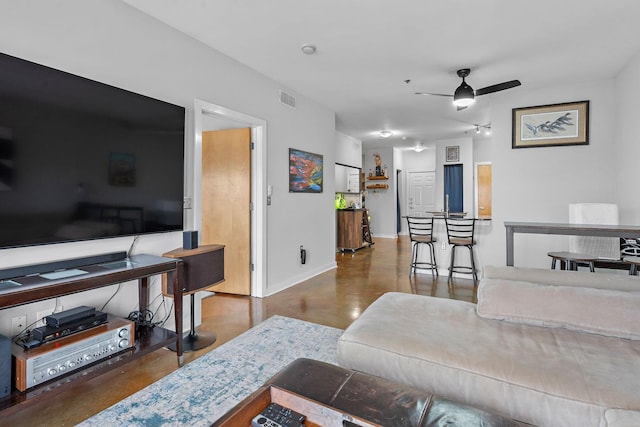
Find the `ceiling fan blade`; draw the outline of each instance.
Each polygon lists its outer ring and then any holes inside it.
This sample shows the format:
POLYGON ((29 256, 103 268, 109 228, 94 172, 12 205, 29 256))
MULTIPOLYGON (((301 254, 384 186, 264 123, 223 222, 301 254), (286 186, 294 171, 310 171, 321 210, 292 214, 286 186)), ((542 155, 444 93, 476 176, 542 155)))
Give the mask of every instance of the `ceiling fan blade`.
POLYGON ((521 85, 521 82, 518 80, 514 80, 505 82, 486 87, 476 90, 475 93, 476 96, 493 93, 504 90, 513 88, 521 85))
POLYGON ((440 94, 436 93, 420 92, 415 92, 416 95, 423 95, 436 96, 449 97, 453 97, 453 95, 440 94))

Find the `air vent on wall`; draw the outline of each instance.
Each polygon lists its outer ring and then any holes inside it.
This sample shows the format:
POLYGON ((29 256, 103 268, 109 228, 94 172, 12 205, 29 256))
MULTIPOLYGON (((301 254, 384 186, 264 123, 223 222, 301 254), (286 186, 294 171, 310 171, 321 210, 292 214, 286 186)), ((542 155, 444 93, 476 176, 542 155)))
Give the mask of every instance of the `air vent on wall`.
POLYGON ((281 103, 293 108, 296 108, 296 100, 295 96, 289 94, 281 90, 280 91, 280 101, 281 103))

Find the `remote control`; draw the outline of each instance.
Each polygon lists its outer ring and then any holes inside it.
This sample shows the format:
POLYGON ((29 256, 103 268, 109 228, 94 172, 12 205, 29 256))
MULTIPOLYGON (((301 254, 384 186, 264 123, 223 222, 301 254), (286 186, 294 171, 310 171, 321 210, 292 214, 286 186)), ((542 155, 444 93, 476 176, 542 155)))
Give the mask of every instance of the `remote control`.
POLYGON ((282 406, 275 403, 271 403, 259 414, 252 420, 251 427, 300 427, 304 426, 305 416, 288 408, 282 406))

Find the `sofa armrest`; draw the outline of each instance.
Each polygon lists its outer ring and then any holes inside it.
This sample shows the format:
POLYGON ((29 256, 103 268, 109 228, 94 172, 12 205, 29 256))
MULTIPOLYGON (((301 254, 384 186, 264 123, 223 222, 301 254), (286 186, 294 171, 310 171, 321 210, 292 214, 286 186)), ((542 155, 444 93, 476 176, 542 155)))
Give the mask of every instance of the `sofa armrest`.
POLYGON ((480 317, 548 327, 559 327, 603 335, 636 340, 640 340, 640 323, 638 319, 640 311, 640 292, 614 290, 572 286, 561 286, 503 279, 489 279, 485 277, 481 280, 478 291, 477 313, 480 317))

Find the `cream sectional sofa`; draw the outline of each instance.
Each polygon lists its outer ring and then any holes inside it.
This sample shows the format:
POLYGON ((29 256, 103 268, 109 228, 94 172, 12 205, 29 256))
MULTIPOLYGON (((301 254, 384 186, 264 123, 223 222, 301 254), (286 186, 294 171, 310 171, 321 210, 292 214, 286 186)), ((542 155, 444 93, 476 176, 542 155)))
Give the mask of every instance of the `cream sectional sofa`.
POLYGON ((502 267, 486 267, 478 289, 478 304, 447 299, 400 293, 385 293, 345 330, 338 343, 338 361, 342 366, 416 386, 441 396, 497 412, 514 419, 538 426, 592 426, 605 427, 640 426, 640 278, 626 275, 502 267))

